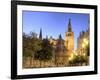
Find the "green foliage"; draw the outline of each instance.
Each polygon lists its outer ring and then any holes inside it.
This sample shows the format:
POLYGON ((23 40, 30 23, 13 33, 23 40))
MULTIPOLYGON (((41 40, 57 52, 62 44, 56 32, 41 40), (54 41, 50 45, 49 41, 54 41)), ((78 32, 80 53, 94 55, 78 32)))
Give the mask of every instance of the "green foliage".
POLYGON ((53 53, 53 48, 49 41, 47 40, 49 39, 42 39, 44 40, 37 38, 37 34, 32 32, 28 35, 27 36, 24 32, 23 35, 23 56, 26 57, 33 57, 38 60, 44 61, 52 59, 53 53))
POLYGON ((84 63, 86 60, 87 59, 83 56, 76 56, 74 60, 75 63, 84 63))
POLYGON ((89 43, 86 47, 86 53, 88 57, 90 54, 90 46, 89 43))
POLYGON ((27 36, 24 32, 23 35, 23 56, 27 57, 28 56, 33 57, 36 52, 41 49, 41 45, 40 47, 41 42, 36 36, 37 34, 32 32, 28 35, 27 36))
POLYGON ((78 56, 74 56, 74 57, 70 62, 69 60, 69 64, 80 64, 87 63, 87 56, 79 55, 78 56))
POLYGON ((32 50, 25 48, 23 50, 23 56, 27 57, 31 57, 33 52, 32 50))
POLYGON ((36 52, 34 56, 35 58, 36 59, 43 61, 49 60, 52 59, 53 53, 53 48, 51 44, 49 43, 48 39, 43 39, 41 45, 42 49, 41 47, 41 50, 37 51, 37 54, 36 52))

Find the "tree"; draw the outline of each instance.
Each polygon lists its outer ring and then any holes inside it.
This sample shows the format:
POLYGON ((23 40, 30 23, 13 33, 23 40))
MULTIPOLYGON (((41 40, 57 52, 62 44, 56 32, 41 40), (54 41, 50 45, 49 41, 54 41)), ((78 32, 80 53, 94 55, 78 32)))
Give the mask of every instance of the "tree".
POLYGON ((30 32, 29 36, 28 34, 27 36, 24 32, 23 35, 23 57, 30 57, 30 66, 31 66, 34 55, 37 51, 41 49, 41 44, 40 46, 41 42, 37 37, 37 34, 33 32, 30 32))
POLYGON ((32 57, 33 51, 27 48, 24 48, 23 51, 23 59, 29 57, 30 57, 30 63, 29 63, 31 67, 32 61, 32 57))
POLYGON ((70 65, 80 65, 78 64, 82 65, 83 63, 87 63, 87 57, 82 55, 74 55, 74 58, 71 60, 69 62, 70 65))
POLYGON ((89 43, 86 47, 86 52, 87 56, 90 56, 90 47, 89 43))
POLYGON ((49 39, 43 39, 42 45, 42 49, 44 57, 43 61, 44 60, 50 60, 52 58, 53 52, 53 48, 49 41, 47 40, 49 39))
MULTIPOLYGON (((43 39, 41 45, 42 49, 41 47, 41 50, 37 51, 37 53, 35 53, 34 58, 39 60, 41 62, 43 61, 44 62, 48 60, 51 60, 53 55, 53 48, 49 41, 47 40, 49 39, 43 39)), ((40 64, 41 67, 41 63, 40 64)))

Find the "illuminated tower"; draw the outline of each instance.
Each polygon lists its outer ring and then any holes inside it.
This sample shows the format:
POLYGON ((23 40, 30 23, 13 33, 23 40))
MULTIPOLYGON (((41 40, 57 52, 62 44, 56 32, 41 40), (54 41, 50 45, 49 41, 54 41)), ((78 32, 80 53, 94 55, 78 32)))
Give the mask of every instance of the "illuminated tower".
POLYGON ((74 32, 72 30, 71 19, 69 19, 68 27, 68 31, 66 33, 66 40, 65 38, 66 42, 66 46, 67 52, 68 57, 71 57, 72 52, 73 54, 74 46, 74 32))

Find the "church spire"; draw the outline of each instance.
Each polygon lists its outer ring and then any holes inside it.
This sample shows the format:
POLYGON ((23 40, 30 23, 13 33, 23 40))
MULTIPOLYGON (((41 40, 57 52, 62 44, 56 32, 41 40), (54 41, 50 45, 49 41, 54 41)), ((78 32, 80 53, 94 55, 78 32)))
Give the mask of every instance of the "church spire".
POLYGON ((42 39, 42 28, 40 28, 39 40, 40 39, 42 39))
POLYGON ((62 39, 62 37, 60 33, 59 38, 61 41, 62 39))
POLYGON ((69 18, 68 28, 68 32, 72 32, 71 23, 71 19, 69 18))

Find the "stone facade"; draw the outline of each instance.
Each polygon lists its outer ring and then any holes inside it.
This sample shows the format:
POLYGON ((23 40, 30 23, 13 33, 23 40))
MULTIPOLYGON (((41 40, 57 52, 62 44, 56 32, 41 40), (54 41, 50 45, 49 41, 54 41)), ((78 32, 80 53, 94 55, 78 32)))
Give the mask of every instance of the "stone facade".
POLYGON ((66 43, 67 55, 69 59, 73 53, 74 49, 74 32, 72 31, 71 20, 69 19, 68 27, 68 31, 66 33, 66 38, 65 36, 66 40, 65 38, 66 43))
POLYGON ((67 66, 68 62, 68 60, 71 56, 73 54, 74 46, 74 32, 72 30, 71 21, 69 18, 68 29, 68 30, 65 35, 65 39, 64 41, 61 37, 61 35, 60 35, 58 40, 56 40, 51 37, 49 40, 52 45, 53 43, 53 47, 57 50, 59 51, 55 52, 55 64, 58 66, 67 66))
POLYGON ((89 37, 89 28, 85 31, 80 32, 80 34, 78 38, 77 39, 77 53, 81 55, 83 52, 83 48, 85 47, 84 40, 85 42, 87 39, 89 45, 90 40, 89 37))

